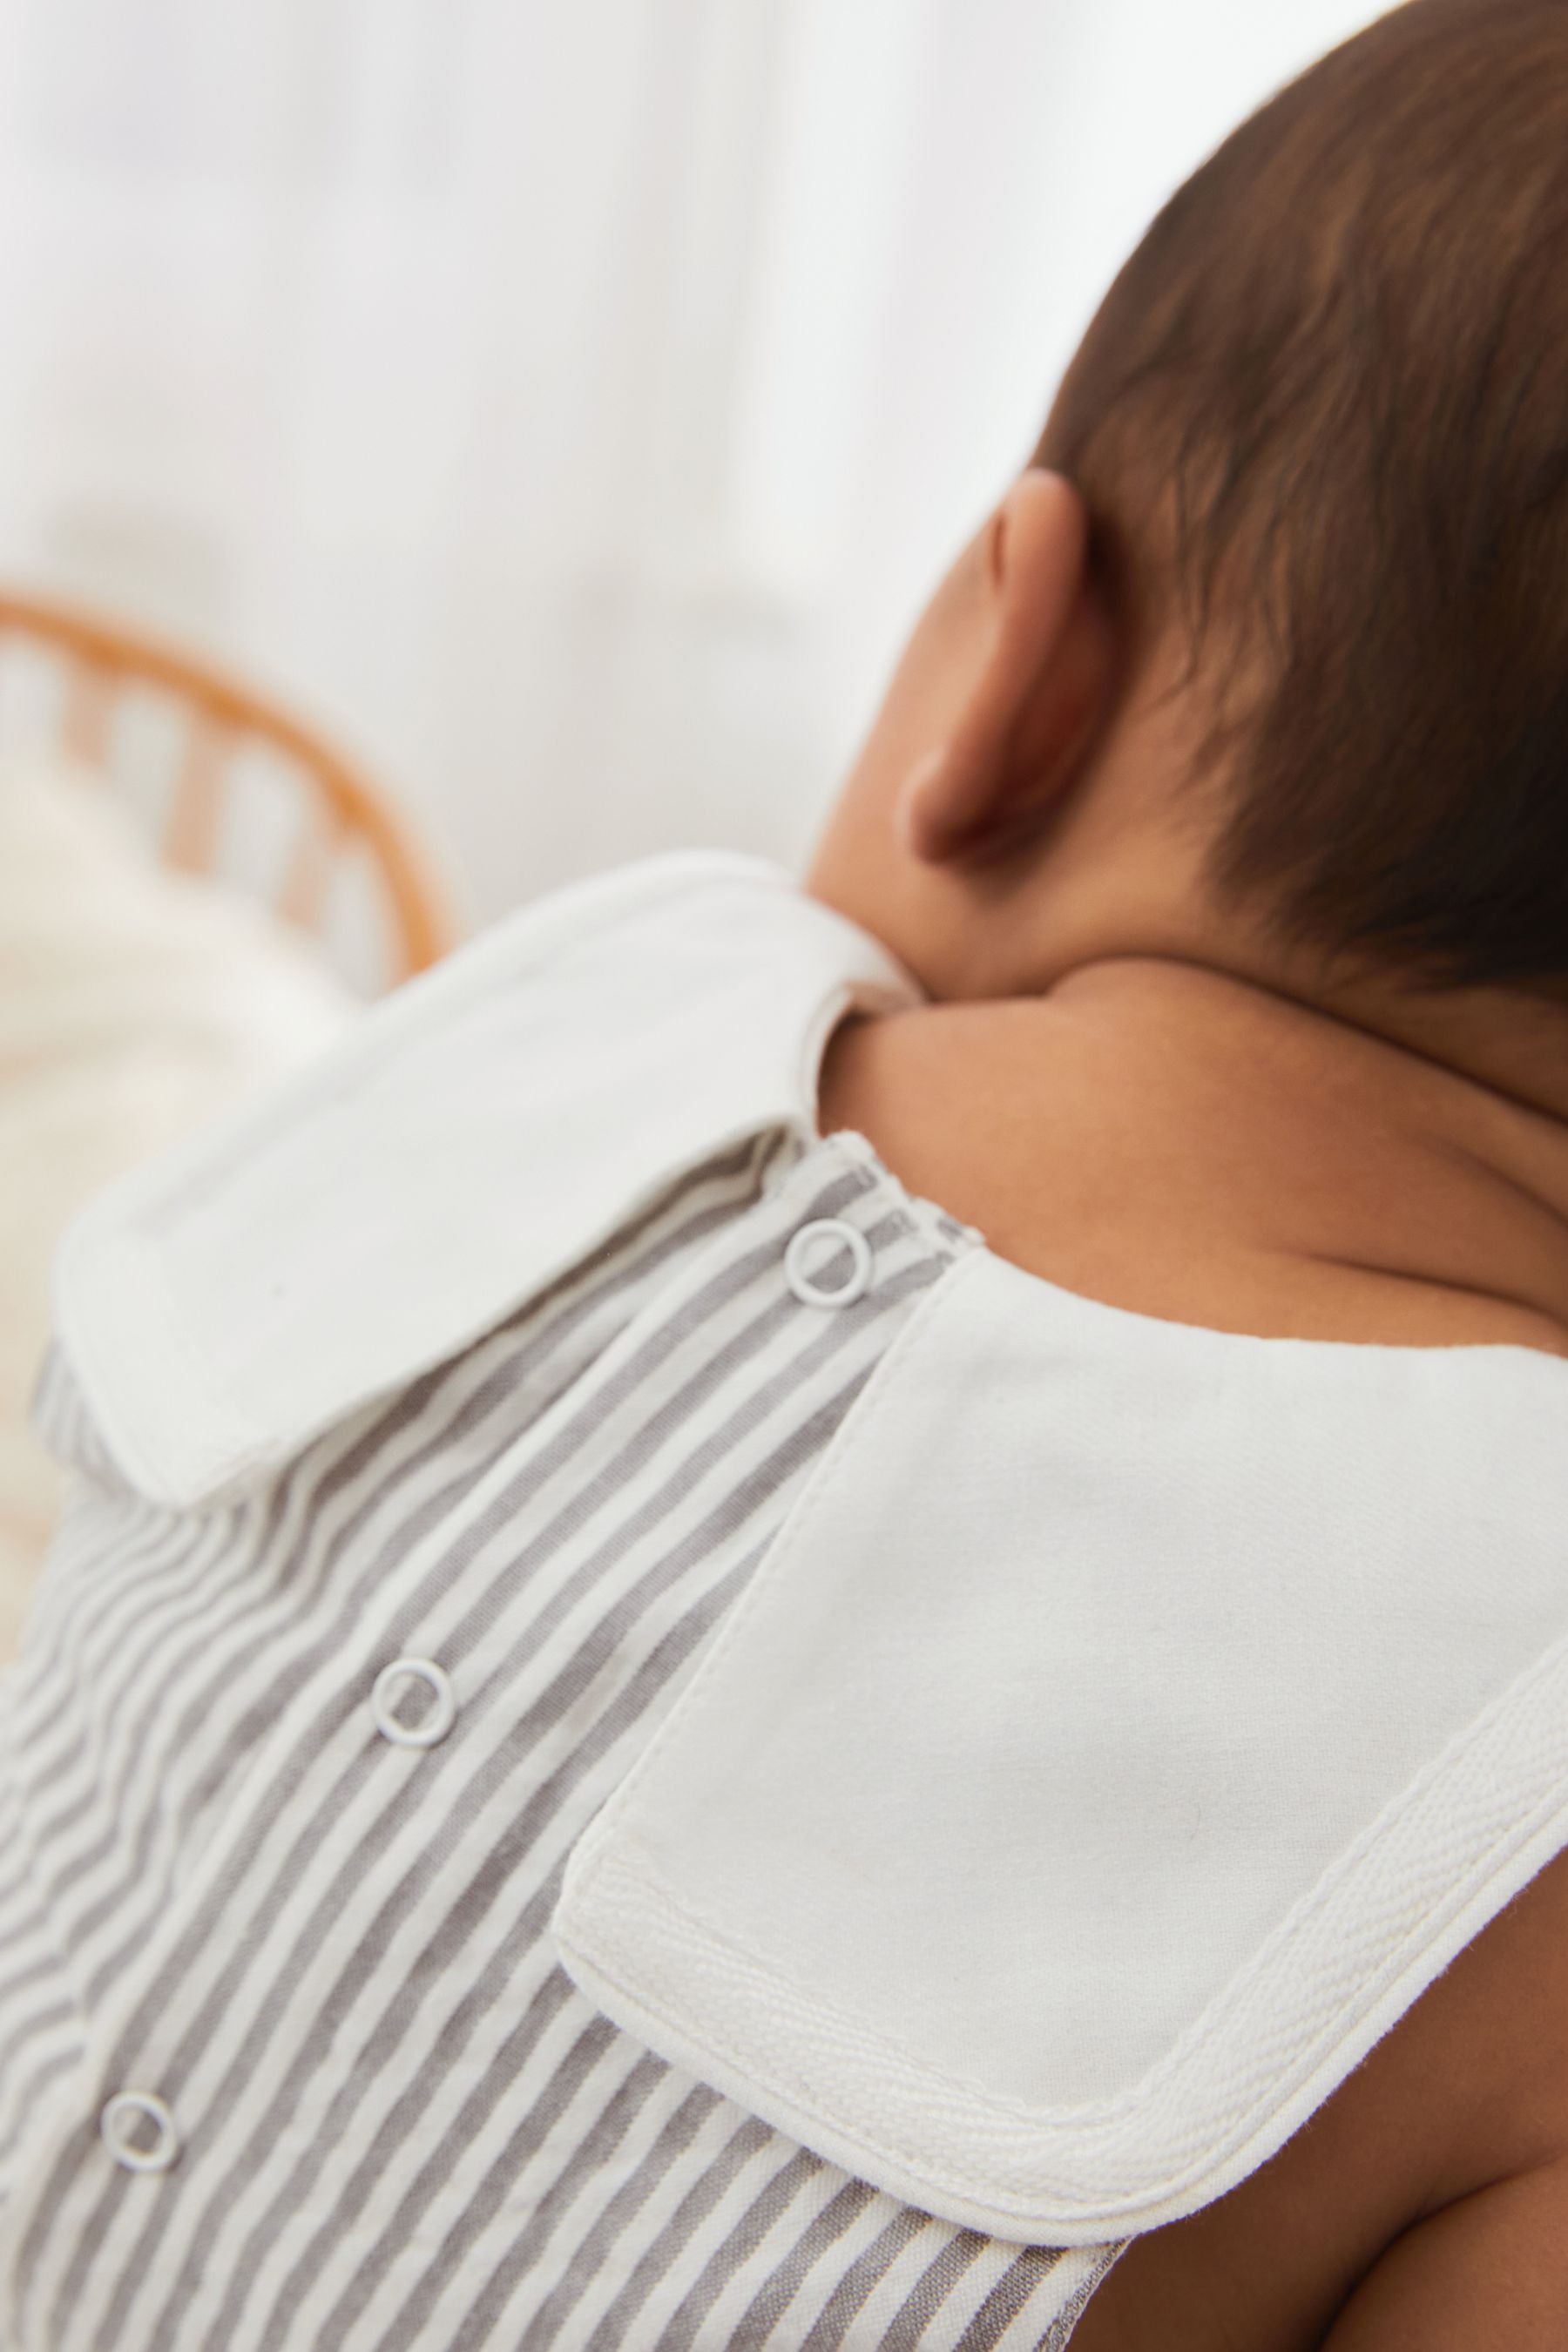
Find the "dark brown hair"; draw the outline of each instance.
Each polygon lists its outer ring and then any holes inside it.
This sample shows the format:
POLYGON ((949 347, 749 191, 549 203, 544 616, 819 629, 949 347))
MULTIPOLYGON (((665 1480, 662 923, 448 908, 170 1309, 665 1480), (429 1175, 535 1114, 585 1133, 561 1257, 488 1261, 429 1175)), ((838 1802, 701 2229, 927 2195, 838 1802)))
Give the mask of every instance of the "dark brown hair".
POLYGON ((1553 994, 1568 981, 1568 0, 1412 0, 1296 80, 1240 129, 1172 200, 1115 283, 1065 382, 1038 454, 1084 489, 1108 587, 1138 625, 1179 614, 1194 646, 1221 645, 1215 736, 1226 793, 1213 872, 1232 898, 1265 896, 1274 921, 1297 940, 1405 967, 1434 986, 1498 983, 1553 994))

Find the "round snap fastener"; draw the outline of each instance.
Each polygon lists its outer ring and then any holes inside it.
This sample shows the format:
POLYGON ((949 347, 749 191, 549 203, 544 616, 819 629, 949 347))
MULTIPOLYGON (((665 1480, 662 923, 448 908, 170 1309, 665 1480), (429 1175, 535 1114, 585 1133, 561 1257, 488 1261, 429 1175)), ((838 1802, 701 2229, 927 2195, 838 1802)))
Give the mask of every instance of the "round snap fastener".
POLYGON ((872 1258, 871 1249, 861 1231, 839 1220, 823 1219, 804 1225, 794 1234, 785 1254, 785 1276, 790 1288, 800 1303, 816 1307, 842 1307, 863 1296, 870 1280, 872 1258), (827 1284, 821 1278, 843 1251, 847 1251, 850 1262, 846 1277, 827 1284))
POLYGON ((153 2095, 127 2091, 114 2095, 103 2107, 100 2121, 100 2136, 110 2155, 121 2167, 132 2172, 153 2173, 168 2170, 177 2159, 182 2147, 173 2114, 164 2101, 153 2095))
POLYGON ((391 1744, 417 1748, 431 1748, 446 1738, 458 1713, 455 1694, 449 1677, 440 1666, 430 1660, 405 1657, 389 1664, 377 1676, 372 1691, 371 1710, 377 1732, 391 1744), (405 1721, 395 1708, 409 1682, 422 1683, 431 1696, 422 1713, 411 1723, 405 1721))

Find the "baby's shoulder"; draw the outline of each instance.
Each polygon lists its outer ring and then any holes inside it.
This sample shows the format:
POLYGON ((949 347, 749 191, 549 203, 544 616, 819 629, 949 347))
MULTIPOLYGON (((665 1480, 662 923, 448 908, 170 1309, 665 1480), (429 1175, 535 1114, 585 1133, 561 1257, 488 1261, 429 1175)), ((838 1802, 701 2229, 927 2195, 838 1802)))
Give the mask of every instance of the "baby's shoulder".
POLYGON ((1332 2323, 1407 2327, 1409 2334, 1347 2333, 1345 2342, 1559 2344, 1568 2325, 1568 1858, 1560 1854, 1463 1952, 1300 2133, 1226 2198, 1133 2243, 1081 2326, 1083 2352, 1194 2352, 1216 2343, 1265 2346, 1321 2341, 1332 2323))

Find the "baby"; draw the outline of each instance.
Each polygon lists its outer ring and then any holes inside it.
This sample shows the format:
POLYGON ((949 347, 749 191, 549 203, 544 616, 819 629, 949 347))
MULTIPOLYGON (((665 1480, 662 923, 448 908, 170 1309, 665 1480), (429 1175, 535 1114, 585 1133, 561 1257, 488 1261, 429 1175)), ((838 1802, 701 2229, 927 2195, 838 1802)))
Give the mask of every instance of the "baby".
POLYGON ((39 1414, 73 1489, 0 1727, 0 2338, 21 2352, 1024 2352, 1538 2351, 1568 2332, 1568 13, 1557 0, 1412 0, 1247 123, 1163 212, 1094 321, 1030 464, 937 590, 801 887, 724 855, 659 859, 531 908, 385 1005, 301 1080, 101 1199, 67 1242, 39 1414))

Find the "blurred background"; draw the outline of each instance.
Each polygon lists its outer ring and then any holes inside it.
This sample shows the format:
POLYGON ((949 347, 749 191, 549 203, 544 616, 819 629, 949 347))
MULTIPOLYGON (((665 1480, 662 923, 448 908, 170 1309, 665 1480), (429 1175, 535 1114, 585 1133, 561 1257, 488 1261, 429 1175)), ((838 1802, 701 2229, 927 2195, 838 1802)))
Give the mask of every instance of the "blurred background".
POLYGON ((1162 200, 1270 88, 1377 12, 1353 0, 0 0, 0 1658, 14 1648, 57 1508, 58 1484, 26 1416, 49 1326, 50 1264, 67 1218, 108 1179, 339 1036, 370 995, 435 960, 468 928, 592 868, 693 843, 802 856, 919 603, 1032 446, 1059 374, 1107 283, 1162 200))
POLYGON ((487 918, 569 876, 660 846, 711 840, 794 859, 808 839, 916 602, 1031 444, 1056 379, 1106 281, 1160 201, 1222 133, 1281 78, 1379 11, 1347 0, 0 0, 0 580, 51 586, 234 659, 334 728, 439 831, 473 915, 487 918))

